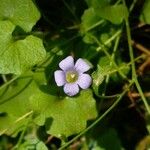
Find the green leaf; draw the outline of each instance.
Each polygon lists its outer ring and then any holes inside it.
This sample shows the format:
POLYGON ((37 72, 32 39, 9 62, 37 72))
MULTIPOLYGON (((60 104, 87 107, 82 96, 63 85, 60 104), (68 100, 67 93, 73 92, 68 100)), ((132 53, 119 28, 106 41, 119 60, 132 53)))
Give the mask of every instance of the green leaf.
POLYGON ((101 66, 97 66, 97 70, 93 72, 92 76, 93 80, 93 82, 92 86, 94 91, 96 95, 99 95, 99 87, 103 82, 105 78, 104 73, 106 72, 104 71, 108 72, 110 70, 103 70, 99 67, 101 66))
POLYGON ((1 97, 0 102, 0 123, 1 121, 0 128, 0 135, 4 133, 10 134, 14 133, 15 134, 22 129, 28 120, 27 118, 32 114, 32 110, 28 108, 28 100, 31 94, 32 94, 31 91, 34 92, 36 92, 37 87, 35 83, 34 84, 32 80, 29 76, 28 78, 24 78, 20 79, 15 82, 10 86, 9 87, 6 93, 1 97))
POLYGON ((26 37, 25 39, 16 41, 13 40, 12 33, 15 27, 11 22, 7 21, 0 21, 0 57, 1 55, 0 64, 0 73, 3 74, 13 73, 16 74, 20 74, 25 71, 30 69, 33 66, 37 64, 43 60, 45 58, 46 54, 42 41, 42 40, 36 37, 31 35, 26 37))
POLYGON ((31 31, 33 26, 34 26, 39 19, 40 18, 40 14, 38 10, 32 1, 33 0, 1 0, 0 3, 0 20, 4 20, 8 19, 9 20, 14 24, 19 26, 27 32, 31 31))
POLYGON ((142 12, 140 16, 140 20, 145 23, 150 24, 150 10, 149 12, 150 8, 150 1, 148 0, 146 0, 144 4, 144 6, 142 12))
POLYGON ((39 142, 36 146, 36 150, 48 150, 48 149, 43 142, 39 142))
MULTIPOLYGON (((32 95, 35 91, 35 93, 40 91, 39 89, 39 85, 41 84, 45 84, 45 78, 43 73, 29 73, 25 75, 20 77, 20 78, 7 87, 7 92, 6 90, 5 94, 1 95, 0 100, 0 135, 4 133, 11 134, 13 133, 14 136, 21 130, 23 129, 29 119, 29 116, 31 116, 33 112, 31 108, 29 106, 29 99, 32 95), (42 78, 43 80, 40 79, 42 78)), ((2 88, 0 91, 0 93, 4 91, 2 88)))
POLYGON ((99 92, 99 87, 102 83, 107 75, 108 75, 112 72, 114 68, 110 61, 109 62, 109 58, 106 57, 108 56, 105 56, 101 57, 101 58, 97 66, 97 70, 95 72, 94 71, 92 75, 93 79, 93 85, 92 85, 96 95, 100 95, 98 94, 99 92))
POLYGON ((107 2, 109 1, 103 0, 93 0, 92 3, 92 5, 97 15, 100 17, 110 21, 111 22, 115 24, 119 24, 122 23, 122 22, 126 15, 127 17, 128 15, 128 11, 126 7, 122 4, 118 4, 117 6, 117 4, 111 5, 107 2))
POLYGON ((23 143, 21 143, 17 149, 18 150, 48 150, 48 149, 44 143, 44 142, 39 140, 34 133, 29 133, 25 138, 23 143))
POLYGON ((87 120, 95 118, 97 115, 95 104, 95 100, 93 99, 91 90, 83 90, 85 91, 81 91, 80 95, 76 97, 67 97, 61 98, 44 93, 39 92, 39 93, 36 92, 30 99, 31 106, 33 111, 35 111, 37 115, 35 119, 35 122, 39 125, 44 125, 44 123, 45 123, 47 127, 48 133, 54 135, 58 137, 63 136, 68 136, 79 132, 85 129, 87 120))
POLYGON ((123 148, 120 141, 118 136, 116 130, 112 128, 110 128, 102 134, 101 135, 100 137, 97 137, 96 142, 94 144, 93 150, 122 150, 123 148))
POLYGON ((93 8, 89 8, 85 10, 83 16, 82 14, 82 18, 80 19, 82 19, 81 28, 80 29, 81 33, 85 33, 93 28, 98 25, 102 23, 103 22, 101 18, 96 14, 93 8))
POLYGON ((107 75, 111 76, 111 78, 113 74, 114 76, 114 73, 118 72, 118 70, 120 70, 125 73, 127 74, 129 70, 129 66, 124 63, 120 64, 117 69, 116 66, 114 66, 112 62, 110 62, 109 58, 106 56, 102 56, 104 57, 101 57, 97 67, 97 70, 95 72, 94 71, 92 75, 93 79, 93 84, 92 86, 94 91, 96 95, 99 95, 99 87, 103 82, 107 75))
MULTIPOLYGON (((41 75, 37 74, 38 77, 34 77, 37 75, 29 76, 23 76, 13 83, 9 88, 5 94, 1 97, 0 102, 0 134, 7 133, 7 134, 18 133, 18 131, 22 130, 24 126, 29 119, 29 116, 33 115, 34 122, 39 125, 46 125, 49 134, 56 135, 56 136, 63 135, 68 136, 72 134, 77 133, 84 129, 86 125, 87 120, 95 118, 97 114, 96 110, 95 101, 93 98, 91 90, 87 90, 81 91, 79 96, 75 97, 64 97, 60 98, 60 97, 54 95, 50 95, 50 91, 47 93, 42 92, 39 88, 39 84, 45 84, 45 80, 41 81, 41 75)), ((53 87, 50 86, 50 90, 54 90, 53 87)))

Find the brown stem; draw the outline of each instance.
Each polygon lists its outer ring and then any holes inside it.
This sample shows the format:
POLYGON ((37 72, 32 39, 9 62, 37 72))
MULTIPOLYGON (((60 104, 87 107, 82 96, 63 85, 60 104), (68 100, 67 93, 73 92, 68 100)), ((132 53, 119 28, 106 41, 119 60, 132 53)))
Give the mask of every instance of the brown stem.
MULTIPOLYGON (((140 94, 138 93, 130 93, 130 96, 133 98, 139 98, 140 96, 140 94)), ((145 92, 144 95, 146 97, 150 97, 150 92, 145 92)))
POLYGON ((146 48, 142 45, 138 43, 133 40, 131 42, 133 46, 142 52, 148 55, 149 57, 150 55, 150 50, 147 48, 146 48))
POLYGON ((52 136, 49 136, 47 140, 46 139, 45 144, 47 144, 55 137, 51 135, 52 136))
POLYGON ((138 70, 139 74, 141 74, 142 75, 145 69, 149 64, 150 66, 150 58, 147 58, 145 62, 140 66, 138 70))

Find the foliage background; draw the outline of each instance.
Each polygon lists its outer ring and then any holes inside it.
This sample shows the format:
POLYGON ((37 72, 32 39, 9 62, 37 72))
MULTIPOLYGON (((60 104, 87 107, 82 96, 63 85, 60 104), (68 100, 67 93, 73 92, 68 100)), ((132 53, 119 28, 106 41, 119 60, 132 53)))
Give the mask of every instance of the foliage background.
POLYGON ((149 105, 150 95, 150 46, 149 42, 150 38, 150 29, 149 25, 150 21, 150 0, 84 0, 80 1, 72 0, 7 0, 0 0, 0 99, 0 150, 7 150, 11 149, 24 150, 45 150, 66 149, 75 150, 79 149, 84 150, 121 150, 125 149, 130 150, 141 150, 148 149, 150 144, 149 129, 150 131, 149 121, 150 109, 149 105), (93 67, 90 73, 93 79, 92 86, 86 90, 81 90, 77 96, 73 97, 69 97, 64 94, 62 89, 56 86, 53 75, 55 70, 57 70, 59 62, 69 55, 73 55, 75 59, 82 58, 86 59, 92 63, 93 67))

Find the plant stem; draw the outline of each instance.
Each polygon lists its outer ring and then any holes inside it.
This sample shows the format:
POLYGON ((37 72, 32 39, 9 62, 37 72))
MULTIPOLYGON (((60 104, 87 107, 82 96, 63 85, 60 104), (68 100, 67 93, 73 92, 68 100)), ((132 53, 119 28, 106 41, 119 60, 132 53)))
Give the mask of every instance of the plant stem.
POLYGON ((0 132, 0 136, 10 129, 13 125, 17 125, 15 124, 21 121, 27 117, 33 114, 33 110, 31 110, 31 111, 25 114, 14 121, 11 125, 11 126, 1 131, 0 132))
POLYGON ((131 82, 129 86, 121 93, 117 99, 112 105, 113 106, 110 106, 108 110, 107 110, 95 121, 88 127, 75 137, 71 140, 58 149, 58 150, 62 150, 66 147, 68 146, 84 134, 91 129, 105 117, 107 116, 105 115, 107 115, 114 109, 112 108, 116 108, 114 107, 119 103, 122 98, 126 93, 129 89, 130 87, 133 83, 131 82))
POLYGON ((130 13, 133 9, 137 1, 138 0, 133 0, 133 2, 130 7, 129 9, 130 13))
MULTIPOLYGON (((141 97, 146 108, 148 113, 150 114, 150 109, 146 99, 144 95, 141 87, 138 81, 135 67, 134 58, 133 50, 132 46, 132 42, 130 28, 128 18, 128 16, 125 16, 125 20, 126 28, 127 36, 129 51, 129 53, 131 61, 132 75, 132 80, 134 81, 138 91, 141 96, 141 97)), ((123 0, 122 0, 125 7, 126 7, 125 1, 123 0)))
POLYGON ((3 74, 1 75, 4 82, 5 84, 7 81, 7 79, 5 75, 3 74))
POLYGON ((85 32, 87 32, 102 24, 106 21, 104 20, 100 20, 88 28, 85 32))
POLYGON ((12 150, 18 149, 24 137, 26 131, 29 123, 31 119, 31 117, 29 117, 27 123, 26 123, 24 128, 22 132, 21 133, 21 134, 17 143, 12 150))
POLYGON ((0 85, 0 90, 9 85, 17 79, 18 79, 19 76, 17 76, 13 78, 12 79, 5 83, 1 86, 0 85))
MULTIPOLYGON (((119 73, 122 77, 122 78, 127 79, 123 72, 118 69, 118 66, 113 59, 109 53, 109 51, 108 53, 106 49, 105 48, 106 44, 109 44, 107 42, 111 43, 110 42, 110 40, 111 40, 119 36, 121 32, 121 30, 118 31, 109 39, 103 44, 100 43, 98 39, 94 36, 91 37, 95 40, 95 41, 100 47, 98 48, 101 48, 110 61, 115 67, 119 73)), ((97 48, 98 52, 100 49, 97 48)))
POLYGON ((73 10, 68 4, 65 0, 62 0, 67 9, 69 10, 72 15, 76 20, 78 23, 79 21, 79 20, 73 10))
MULTIPOLYGON (((109 83, 110 75, 109 74, 106 76, 104 89, 102 94, 103 98, 102 96, 100 104, 99 108, 100 110, 104 99, 103 97, 105 96, 105 95, 108 83, 109 83)), ((120 37, 119 35, 116 39, 113 50, 113 52, 111 57, 114 61, 115 55, 115 54, 117 50, 119 43, 120 37)), ((113 64, 110 60, 110 66, 114 65, 113 64)), ((98 96, 100 96, 99 94, 98 96)))
MULTIPOLYGON (((110 43, 117 37, 121 34, 121 30, 118 30, 115 34, 106 41, 105 40, 104 45, 108 45, 110 43)), ((104 47, 100 45, 96 50, 99 51, 104 47)))

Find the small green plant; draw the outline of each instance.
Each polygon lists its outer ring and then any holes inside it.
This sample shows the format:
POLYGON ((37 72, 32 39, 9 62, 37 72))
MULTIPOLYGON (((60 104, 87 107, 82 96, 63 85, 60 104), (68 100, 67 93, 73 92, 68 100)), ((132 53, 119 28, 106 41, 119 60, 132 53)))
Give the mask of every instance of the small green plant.
POLYGON ((57 150, 69 149, 96 150, 120 150, 124 149, 131 150, 135 149, 142 150, 149 147, 149 124, 150 108, 149 104, 150 96, 150 56, 149 45, 150 1, 133 0, 129 2, 124 0, 84 0, 80 1, 72 0, 42 0, 0 0, 0 150, 16 149, 19 150, 57 150))

